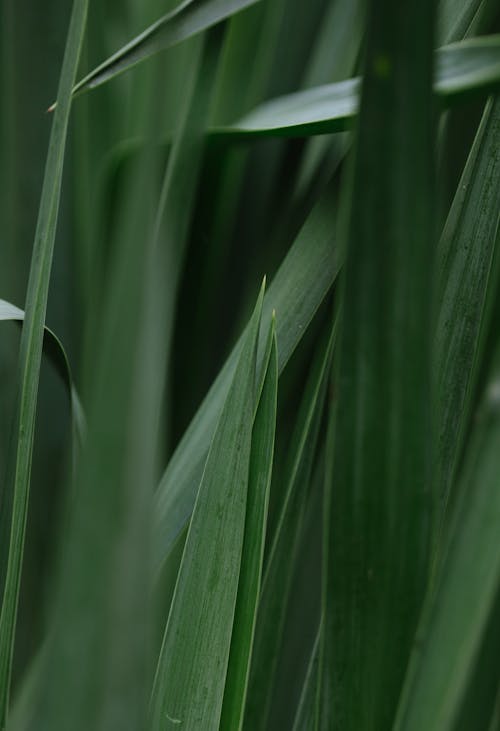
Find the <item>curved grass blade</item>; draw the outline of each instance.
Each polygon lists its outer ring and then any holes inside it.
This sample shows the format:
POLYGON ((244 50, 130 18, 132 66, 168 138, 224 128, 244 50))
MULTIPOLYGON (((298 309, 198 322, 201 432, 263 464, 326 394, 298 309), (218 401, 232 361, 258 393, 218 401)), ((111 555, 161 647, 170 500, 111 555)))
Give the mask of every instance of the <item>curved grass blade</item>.
MULTIPOLYGON (((80 446, 83 442, 86 428, 84 411, 76 388, 73 379, 71 369, 67 355, 63 345, 55 333, 45 325, 44 329, 43 350, 64 383, 70 400, 71 412, 73 421, 74 433, 80 446)), ((0 321, 12 321, 23 322, 25 317, 24 311, 8 302, 0 299, 0 321)))
POLYGON ((87 0, 74 0, 58 91, 59 104, 52 126, 27 292, 26 313, 21 338, 18 394, 15 436, 9 457, 11 466, 9 473, 12 477, 12 484, 8 484, 4 506, 13 504, 9 555, 0 620, 0 726, 4 727, 8 710, 11 671, 27 512, 37 396, 44 332, 44 327, 58 213, 64 156, 71 101, 71 91, 74 81, 84 32, 87 10, 87 0))
MULTIPOLYGON (((212 134, 236 137, 287 136, 296 137, 338 132, 352 128, 358 113, 361 78, 353 78, 291 94, 266 102, 231 125, 211 130, 212 134)), ((466 94, 490 91, 500 87, 500 35, 471 39, 448 45, 436 51, 436 70, 434 91, 441 104, 448 105, 455 102, 466 94)))
POLYGON ((324 403, 328 375, 335 337, 334 328, 328 340, 322 343, 313 365, 300 408, 291 449, 293 457, 277 528, 272 540, 259 603, 245 718, 244 728, 255 731, 267 728, 268 720, 274 688, 276 668, 283 638, 283 632, 294 566, 301 535, 308 491, 324 403))
MULTIPOLYGON (((264 299, 262 320, 264 328, 269 327, 273 309, 277 312, 276 331, 278 354, 278 368, 281 373, 315 313, 327 294, 339 271, 340 258, 335 248, 335 208, 333 187, 328 187, 311 213, 277 273, 264 299)), ((156 495, 154 549, 154 568, 157 573, 177 537, 189 520, 207 453, 221 407, 227 394, 241 346, 239 341, 206 397, 173 455, 162 478, 156 495)), ((262 367, 258 361, 258 373, 262 367)))
POLYGON ((242 725, 247 689, 261 580, 273 457, 276 420, 278 373, 277 345, 273 321, 270 333, 270 350, 261 394, 253 427, 244 539, 230 654, 219 731, 238 731, 242 725))
POLYGON ((126 71, 140 62, 161 51, 200 33, 260 0, 184 0, 175 9, 158 20, 138 36, 91 72, 75 85, 72 93, 75 95, 92 88, 102 85, 119 74, 126 71))
POLYGON ((190 731, 195 729, 218 728, 223 700, 224 687, 229 657, 244 535, 255 395, 256 362, 264 289, 263 285, 249 325, 232 382, 220 416, 207 459, 190 523, 157 669, 152 700, 152 731, 165 731, 177 724, 190 731))
POLYGON ((435 347, 436 391, 438 399, 438 470, 437 479, 444 512, 453 485, 471 414, 477 379, 483 333, 487 330, 491 305, 496 293, 500 274, 498 229, 500 218, 500 99, 491 99, 487 104, 441 238, 438 250, 438 316, 435 347))
MULTIPOLYGON (((472 675, 500 588, 500 555, 498 540, 500 520, 500 492, 499 488, 500 456, 500 348, 496 354, 493 369, 467 455, 462 480, 462 498, 455 514, 450 540, 436 588, 423 615, 422 626, 409 668, 395 728, 399 731, 409 731, 426 728, 430 731, 445 731, 455 728, 472 675)), ((498 667, 497 656, 488 671, 496 673, 498 667)))
POLYGON ((432 91, 434 3, 430 0, 415 4, 372 0, 370 6, 364 83, 348 213, 347 257, 343 270, 340 330, 336 361, 333 455, 333 470, 327 487, 325 621, 322 675, 321 728, 360 731, 391 728, 428 578, 432 498, 430 490, 431 466, 431 304, 433 261, 434 116, 432 91))

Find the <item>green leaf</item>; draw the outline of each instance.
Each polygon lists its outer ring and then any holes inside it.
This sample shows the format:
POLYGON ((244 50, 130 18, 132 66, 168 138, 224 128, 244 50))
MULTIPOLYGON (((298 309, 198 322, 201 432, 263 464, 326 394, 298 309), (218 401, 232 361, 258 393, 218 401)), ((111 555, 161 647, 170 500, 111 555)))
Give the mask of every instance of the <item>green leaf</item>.
POLYGON ((314 361, 313 367, 306 386, 290 449, 292 457, 290 471, 283 493, 283 498, 277 528, 272 540, 260 597, 245 718, 245 728, 254 731, 266 728, 273 694, 277 664, 283 640, 283 632, 291 583, 301 535, 309 486, 324 403, 329 368, 335 337, 334 328, 328 339, 324 339, 314 361))
MULTIPOLYGON (((500 456, 500 350, 497 351, 493 369, 467 455, 462 480, 462 498, 455 514, 451 537, 435 592, 431 596, 422 620, 422 624, 409 669, 395 727, 398 731, 422 730, 443 731, 455 728, 469 684, 474 681, 472 673, 477 671, 476 658, 480 657, 481 645, 495 606, 500 586, 500 553, 498 549, 498 527, 500 523, 500 492, 499 488, 500 456)), ((497 655, 491 665, 482 670, 497 675, 497 655)))
POLYGON ((172 11, 162 17, 83 78, 73 89, 74 95, 101 85, 144 60, 161 51, 204 31, 249 6, 254 4, 260 0, 184 0, 172 11))
MULTIPOLYGON (((273 309, 277 312, 276 331, 278 351, 278 368, 281 373, 335 279, 340 265, 340 259, 334 245, 335 237, 335 208, 333 187, 329 186, 299 233, 276 275, 264 299, 262 320, 265 328, 269 327, 273 309)), ((161 480, 156 497, 155 514, 156 518, 153 561, 157 573, 190 516, 206 456, 222 404, 227 394, 241 345, 239 341, 204 400, 173 455, 161 480)))
MULTIPOLYGON (((45 325, 44 329, 43 350, 64 383, 67 391, 70 402, 74 433, 79 445, 83 443, 84 436, 86 428, 84 411, 76 388, 73 379, 70 364, 64 347, 55 333, 45 325)), ((25 317, 24 311, 9 302, 0 299, 0 321, 14 321, 23 322, 25 317)))
MULTIPOLYGON (((213 129, 211 134, 235 137, 274 136, 306 136, 336 132, 352 128, 359 110, 360 78, 352 78, 344 81, 316 87, 268 101, 229 126, 213 129)), ((434 87, 436 96, 441 103, 447 105, 454 103, 467 93, 492 91, 500 86, 500 35, 472 39, 451 44, 436 51, 436 71, 434 87)))
POLYGON ((498 227, 500 216, 500 100, 491 99, 487 104, 455 196, 438 248, 438 317, 435 341, 435 373, 438 402, 438 472, 437 481, 444 510, 449 499, 461 455, 474 401, 484 333, 488 328, 491 305, 497 291, 500 272, 498 227))
POLYGON ((235 731, 241 728, 245 704, 261 579, 273 458, 276 420, 278 372, 277 347, 273 322, 270 333, 270 351, 264 381, 253 428, 243 549, 228 668, 220 726, 220 730, 235 731))
POLYGON ((220 720, 236 602, 244 536, 255 396, 256 360, 264 290, 263 286, 249 325, 232 382, 219 419, 206 462, 189 528, 156 674, 152 702, 152 729, 161 731, 178 724, 187 729, 217 728, 220 720))
POLYGON ((12 517, 8 565, 6 575, 1 577, 3 599, 0 620, 0 727, 4 726, 8 711, 11 671, 28 502, 38 385, 44 334, 44 327, 58 213, 64 156, 71 101, 71 89, 74 82, 84 32, 87 10, 87 0, 75 0, 72 13, 58 90, 58 108, 53 121, 40 205, 27 293, 26 312, 21 338, 17 406, 15 434, 10 453, 9 481, 2 502, 2 510, 12 508, 12 517))
POLYGON ((321 728, 360 731, 391 728, 428 577, 432 496, 430 490, 431 466, 431 308, 435 245, 433 239, 434 164, 433 63, 433 0, 403 5, 395 0, 372 1, 368 21, 367 53, 357 143, 354 156, 347 220, 347 257, 343 269, 340 330, 336 356, 333 461, 327 504, 325 627, 322 672, 321 728))

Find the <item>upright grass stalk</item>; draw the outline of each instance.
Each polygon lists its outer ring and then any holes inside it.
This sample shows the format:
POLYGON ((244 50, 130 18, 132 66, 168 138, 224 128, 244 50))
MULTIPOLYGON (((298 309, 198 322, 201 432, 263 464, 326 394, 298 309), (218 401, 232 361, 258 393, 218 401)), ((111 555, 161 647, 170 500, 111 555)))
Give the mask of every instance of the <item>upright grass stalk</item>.
POLYGON ((434 120, 432 95, 434 2, 429 0, 418 3, 372 0, 370 5, 366 59, 348 215, 347 250, 342 282, 341 324, 335 382, 333 469, 328 488, 327 514, 325 624, 320 728, 326 731, 374 731, 391 727, 427 581, 431 512, 431 420, 430 337, 434 240, 433 193, 434 120))
POLYGON ((4 728, 8 710, 13 651, 27 514, 37 398, 45 319, 59 205, 64 155, 71 101, 71 91, 74 83, 87 15, 87 0, 75 0, 71 18, 58 91, 58 106, 53 122, 32 257, 26 304, 26 315, 21 340, 15 433, 10 456, 8 481, 2 502, 1 538, 2 561, 5 561, 7 528, 12 510, 7 566, 2 565, 1 585, 3 596, 0 624, 0 726, 4 728))

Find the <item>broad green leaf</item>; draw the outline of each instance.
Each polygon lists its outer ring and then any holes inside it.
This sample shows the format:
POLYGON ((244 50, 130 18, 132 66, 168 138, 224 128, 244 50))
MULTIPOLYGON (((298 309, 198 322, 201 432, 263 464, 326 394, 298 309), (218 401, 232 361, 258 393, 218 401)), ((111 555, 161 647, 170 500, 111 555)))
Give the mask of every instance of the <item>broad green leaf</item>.
POLYGON ((304 520, 305 509, 321 419, 323 411, 327 379, 335 336, 334 328, 327 341, 322 342, 306 386, 290 449, 291 465, 283 494, 283 501, 275 534, 271 539, 271 546, 262 585, 261 597, 259 603, 244 725, 245 730, 257 731, 266 728, 273 695, 277 663, 283 640, 283 632, 292 578, 304 520))
MULTIPOLYGON (((431 731, 445 731, 456 727, 469 684, 474 682, 472 672, 478 672, 476 661, 480 656, 482 642, 497 601, 500 584, 500 553, 498 549, 498 528, 500 524, 500 492, 499 488, 500 458, 500 351, 497 351, 492 373, 475 426, 462 477, 462 498, 455 514, 451 537, 435 591, 431 596, 425 611, 408 673, 395 727, 399 731, 425 728, 431 731)), ((498 655, 493 660, 488 672, 498 675, 498 655)))
MULTIPOLYGON (((362 81, 359 77, 291 94, 266 102, 230 126, 212 130, 212 134, 238 137, 267 136, 306 136, 336 132, 352 128, 359 109, 359 98, 362 81)), ((464 94, 474 92, 484 92, 500 87, 500 36, 490 36, 482 38, 467 40, 444 47, 436 51, 436 71, 434 89, 438 100, 443 104, 455 103, 464 94)))
POLYGON ((157 669, 152 698, 152 728, 156 731, 166 730, 177 724, 188 730, 194 729, 217 728, 220 720, 236 602, 244 536, 255 396, 256 362, 264 289, 263 285, 249 325, 232 382, 219 419, 204 469, 190 523, 157 669))
MULTIPOLYGON (((10 463, 8 481, 2 499, 2 511, 12 509, 9 555, 6 573, 0 577, 3 597, 0 621, 0 726, 4 726, 8 711, 11 672, 27 513, 37 397, 49 284, 55 240, 65 148, 71 101, 71 89, 74 82, 86 20, 87 0, 74 0, 58 92, 59 107, 53 121, 33 251, 27 294, 25 319, 21 337, 16 420, 12 447, 9 455, 10 463)), ((2 516, 2 523, 9 519, 2 516)))
POLYGON ((73 95, 101 85, 147 58, 163 50, 204 31, 260 0, 184 0, 175 9, 161 18, 86 76, 73 88, 73 95))
MULTIPOLYGON (((85 417, 78 393, 74 384, 71 369, 67 355, 63 345, 55 333, 45 325, 44 330, 43 350, 48 358, 63 381, 66 387, 70 401, 72 419, 73 419, 74 434, 77 438, 80 445, 83 441, 85 430, 85 417)), ((24 321, 25 315, 24 311, 8 302, 4 300, 0 300, 0 321, 16 321, 20 322, 24 321)))
POLYGON ((491 303, 496 294, 500 272, 498 262, 498 230, 500 215, 500 99, 487 102, 483 117, 458 187, 438 248, 438 315, 435 348, 435 374, 438 403, 438 484, 444 511, 449 499, 471 414, 481 354, 481 342, 488 327, 491 303))
MULTIPOLYGON (((269 327, 273 309, 276 313, 276 332, 278 351, 278 366, 281 373, 319 306, 323 301, 338 273, 340 262, 335 246, 335 205, 333 187, 328 187, 307 220, 277 273, 265 297, 263 307, 263 328, 269 327)), ((241 345, 240 340, 207 395, 173 455, 161 480, 157 493, 155 511, 156 521, 154 539, 154 569, 158 572, 165 558, 188 520, 192 510, 207 453, 221 407, 228 391, 241 345)))
POLYGON ((293 731, 315 731, 316 725, 316 717, 318 686, 319 658, 321 631, 321 627, 318 631, 315 642, 312 649, 310 660, 299 703, 293 727, 293 731))
POLYGON ((277 348, 273 322, 270 334, 270 352, 252 434, 252 438, 243 549, 229 660, 220 726, 220 730, 237 731, 241 728, 247 691, 247 686, 260 590, 265 541, 276 423, 278 371, 277 348))
POLYGON ((430 0, 415 4, 372 0, 367 24, 368 32, 363 90, 346 221, 347 237, 346 261, 343 270, 340 330, 337 349, 334 410, 333 468, 327 505, 325 628, 322 674, 321 728, 363 731, 391 728, 428 577, 431 512, 431 312, 435 244, 433 238, 434 165, 433 40, 434 3, 430 0))

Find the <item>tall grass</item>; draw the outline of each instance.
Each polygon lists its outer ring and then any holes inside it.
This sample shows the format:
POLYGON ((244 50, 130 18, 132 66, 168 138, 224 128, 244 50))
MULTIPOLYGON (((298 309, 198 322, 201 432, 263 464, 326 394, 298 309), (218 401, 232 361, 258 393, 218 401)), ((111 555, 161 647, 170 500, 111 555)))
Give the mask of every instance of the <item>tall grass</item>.
POLYGON ((7 0, 2 4, 2 186, 0 444, 0 727, 14 731, 210 730, 492 731, 499 728, 500 516, 500 287, 500 20, 495 2, 455 0, 413 2, 334 0, 197 0, 100 4, 75 0, 71 14, 59 0, 22 6, 7 0))

